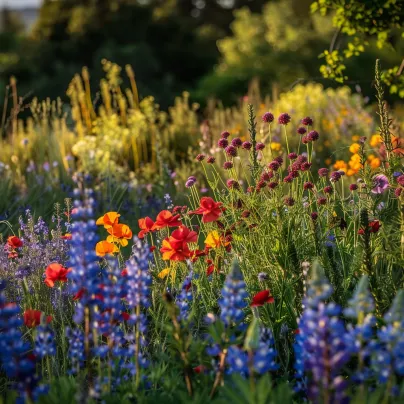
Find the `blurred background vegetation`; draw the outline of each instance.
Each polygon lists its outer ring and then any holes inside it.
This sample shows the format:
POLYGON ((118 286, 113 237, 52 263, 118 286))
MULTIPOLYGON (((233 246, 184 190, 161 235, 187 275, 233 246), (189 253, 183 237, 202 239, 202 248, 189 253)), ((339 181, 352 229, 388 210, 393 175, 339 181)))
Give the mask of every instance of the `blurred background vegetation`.
MULTIPOLYGON (((380 58, 386 70, 401 64, 404 53, 401 6, 391 6, 392 0, 332 2, 304 0, 44 0, 34 24, 27 31, 16 13, 5 7, 2 12, 0 27, 0 99, 4 101, 5 89, 12 75, 18 79, 19 94, 27 103, 34 94, 41 99, 64 96, 71 78, 86 65, 91 73, 91 84, 98 83, 104 73, 101 62, 104 58, 123 66, 129 63, 134 69, 141 97, 152 95, 164 109, 184 90, 190 91, 192 99, 204 104, 208 98, 216 97, 228 105, 233 104, 246 94, 251 78, 257 78, 262 93, 269 94, 273 91, 287 91, 297 83, 319 80, 325 87, 336 86, 335 78, 341 79, 341 53, 339 49, 350 48, 345 54, 343 78, 350 87, 371 96, 372 67, 376 58, 380 58), (369 11, 373 23, 381 21, 376 32, 366 29, 367 19, 357 21, 359 13, 356 3, 377 5, 376 11, 369 11), (341 28, 341 11, 333 7, 333 3, 345 3, 355 16, 345 12, 343 19, 345 30, 341 28), (397 18, 393 22, 388 10, 397 18), (320 73, 325 58, 327 65, 320 73), (386 10, 378 20, 381 9, 386 10)), ((391 102, 397 100, 397 86, 395 94, 390 97, 391 102)), ((389 80, 397 80, 391 72, 389 80)))

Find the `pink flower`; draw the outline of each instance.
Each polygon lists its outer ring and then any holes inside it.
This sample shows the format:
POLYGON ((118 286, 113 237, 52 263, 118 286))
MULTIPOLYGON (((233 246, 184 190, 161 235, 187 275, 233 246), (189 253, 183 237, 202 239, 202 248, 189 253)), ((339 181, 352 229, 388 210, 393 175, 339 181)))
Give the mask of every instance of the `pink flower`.
POLYGON ((385 192, 389 187, 389 184, 388 179, 385 175, 381 174, 377 175, 373 178, 374 186, 371 191, 372 193, 377 194, 381 194, 385 192))

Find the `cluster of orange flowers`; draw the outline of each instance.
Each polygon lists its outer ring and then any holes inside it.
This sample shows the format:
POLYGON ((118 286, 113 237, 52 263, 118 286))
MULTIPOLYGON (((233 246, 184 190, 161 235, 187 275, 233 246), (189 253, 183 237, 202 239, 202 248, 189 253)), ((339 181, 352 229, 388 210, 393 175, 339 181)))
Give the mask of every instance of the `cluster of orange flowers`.
POLYGON ((103 216, 98 219, 96 223, 98 225, 103 225, 109 234, 106 239, 97 243, 96 248, 96 254, 101 257, 102 257, 108 254, 113 254, 119 252, 120 247, 124 247, 128 245, 128 240, 132 238, 132 231, 129 226, 125 224, 119 223, 120 214, 116 212, 108 212, 103 216))

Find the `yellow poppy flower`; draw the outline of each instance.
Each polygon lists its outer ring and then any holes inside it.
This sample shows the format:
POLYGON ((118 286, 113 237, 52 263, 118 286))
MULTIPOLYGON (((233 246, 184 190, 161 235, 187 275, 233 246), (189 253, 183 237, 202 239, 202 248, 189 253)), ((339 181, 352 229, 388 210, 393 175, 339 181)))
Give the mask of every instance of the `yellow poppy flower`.
POLYGON ((170 272, 170 268, 166 267, 168 268, 166 268, 159 272, 158 276, 160 279, 164 279, 168 276, 170 272))

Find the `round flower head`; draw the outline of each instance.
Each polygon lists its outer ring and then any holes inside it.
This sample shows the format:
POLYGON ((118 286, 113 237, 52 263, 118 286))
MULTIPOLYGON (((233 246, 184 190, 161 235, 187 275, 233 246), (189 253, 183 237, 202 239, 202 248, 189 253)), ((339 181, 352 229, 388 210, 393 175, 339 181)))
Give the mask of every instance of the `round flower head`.
POLYGON ((306 117, 301 120, 302 125, 308 126, 312 126, 313 125, 313 121, 312 118, 308 117, 306 117))
POLYGON ((313 183, 308 181, 309 182, 305 182, 303 185, 303 188, 306 190, 312 190, 314 188, 314 184, 313 183))
POLYGON ((356 191, 358 188, 357 184, 351 184, 349 187, 350 191, 356 191))
POLYGON ((230 161, 226 161, 225 163, 224 161, 223 167, 225 170, 229 170, 229 169, 233 168, 233 163, 230 161))
POLYGON ((272 181, 274 182, 270 182, 268 185, 268 186, 270 189, 274 189, 278 186, 278 182, 272 181))
POLYGON ((395 196, 398 198, 401 196, 402 192, 402 188, 396 188, 394 192, 395 196))
POLYGON ((297 129, 297 133, 300 135, 302 135, 306 134, 307 131, 305 127, 300 127, 297 129))
POLYGON ((297 158, 297 154, 295 152, 291 152, 290 154, 289 152, 288 159, 289 159, 293 161, 294 160, 297 158))
POLYGON ((327 199, 325 197, 321 197, 317 199, 317 204, 320 205, 326 205, 327 203, 327 199))
POLYGON ((295 200, 291 197, 286 197, 284 200, 284 204, 287 206, 293 206, 295 204, 295 200))
POLYGON ((233 140, 232 138, 231 144, 232 146, 237 147, 237 148, 241 146, 243 142, 242 141, 240 138, 234 138, 233 140))
POLYGON ((301 164, 301 171, 307 171, 311 168, 312 164, 313 163, 305 162, 301 164))
POLYGON ((261 179, 265 181, 269 181, 274 175, 272 171, 271 172, 267 172, 265 171, 261 174, 260 179, 261 179))
POLYGON ((262 121, 266 123, 270 123, 274 121, 274 115, 270 112, 266 112, 262 117, 262 121))
POLYGON ((204 160, 205 159, 205 155, 203 154, 199 154, 196 156, 196 160, 200 162, 204 160))
POLYGON ((234 146, 230 145, 225 148, 225 150, 226 154, 232 157, 236 157, 237 155, 237 150, 234 146))
POLYGON ((287 113, 282 113, 278 118, 278 123, 282 125, 286 125, 290 122, 291 118, 287 113))
POLYGON ((196 182, 196 178, 194 176, 190 176, 192 177, 189 177, 185 184, 186 187, 189 188, 193 186, 196 182))
POLYGON ((279 169, 280 165, 277 161, 273 161, 268 164, 268 168, 269 168, 274 171, 277 171, 279 169))
POLYGON ((324 192, 324 193, 328 194, 332 194, 333 192, 333 187, 331 186, 325 186, 323 190, 324 192))
POLYGON ((246 141, 242 143, 242 148, 246 150, 250 150, 252 146, 252 143, 248 141, 246 141))
POLYGON ((227 131, 223 131, 221 134, 221 138, 227 139, 230 135, 231 134, 227 131))
POLYGON ((219 147, 224 149, 225 148, 228 146, 228 140, 225 138, 221 138, 220 140, 219 138, 218 145, 219 147))
POLYGON ((318 219, 318 213, 316 212, 312 212, 310 216, 311 216, 312 220, 314 221, 318 219))
POLYGON ((291 183, 293 180, 293 176, 289 174, 290 175, 285 176, 283 180, 283 182, 287 183, 291 183))
POLYGON ((315 141, 319 139, 319 133, 317 131, 313 130, 314 131, 310 131, 307 136, 310 141, 315 141))
POLYGON ((283 163, 283 158, 280 156, 279 156, 274 159, 274 160, 280 164, 278 165, 282 165, 283 163))
POLYGON ((307 135, 306 135, 302 137, 301 140, 303 144, 308 144, 310 141, 307 135))
POLYGON ((213 164, 215 161, 216 160, 215 157, 211 156, 209 156, 206 161, 207 161, 208 164, 213 164))
POLYGON ((401 175, 397 177, 397 183, 402 186, 404 187, 404 175, 401 175))
POLYGON ((264 272, 260 272, 258 275, 258 280, 259 282, 263 282, 269 279, 269 275, 268 274, 264 272))
POLYGON ((238 189, 240 187, 239 183, 235 180, 234 179, 230 179, 228 180, 227 181, 227 187, 230 189, 238 189))
POLYGON ((385 192, 389 187, 389 182, 387 177, 383 174, 378 174, 380 175, 377 175, 373 178, 374 186, 371 191, 372 193, 377 194, 381 194, 385 192))
POLYGON ((318 175, 321 177, 326 177, 328 174, 329 170, 326 168, 320 168, 318 171, 318 175))
POLYGON ((263 150, 265 148, 265 144, 264 144, 260 142, 259 141, 256 145, 256 150, 259 151, 263 150))
POLYGON ((333 172, 332 172, 330 176, 330 180, 331 182, 335 182, 339 181, 339 180, 341 177, 341 175, 339 171, 335 171, 333 172))

